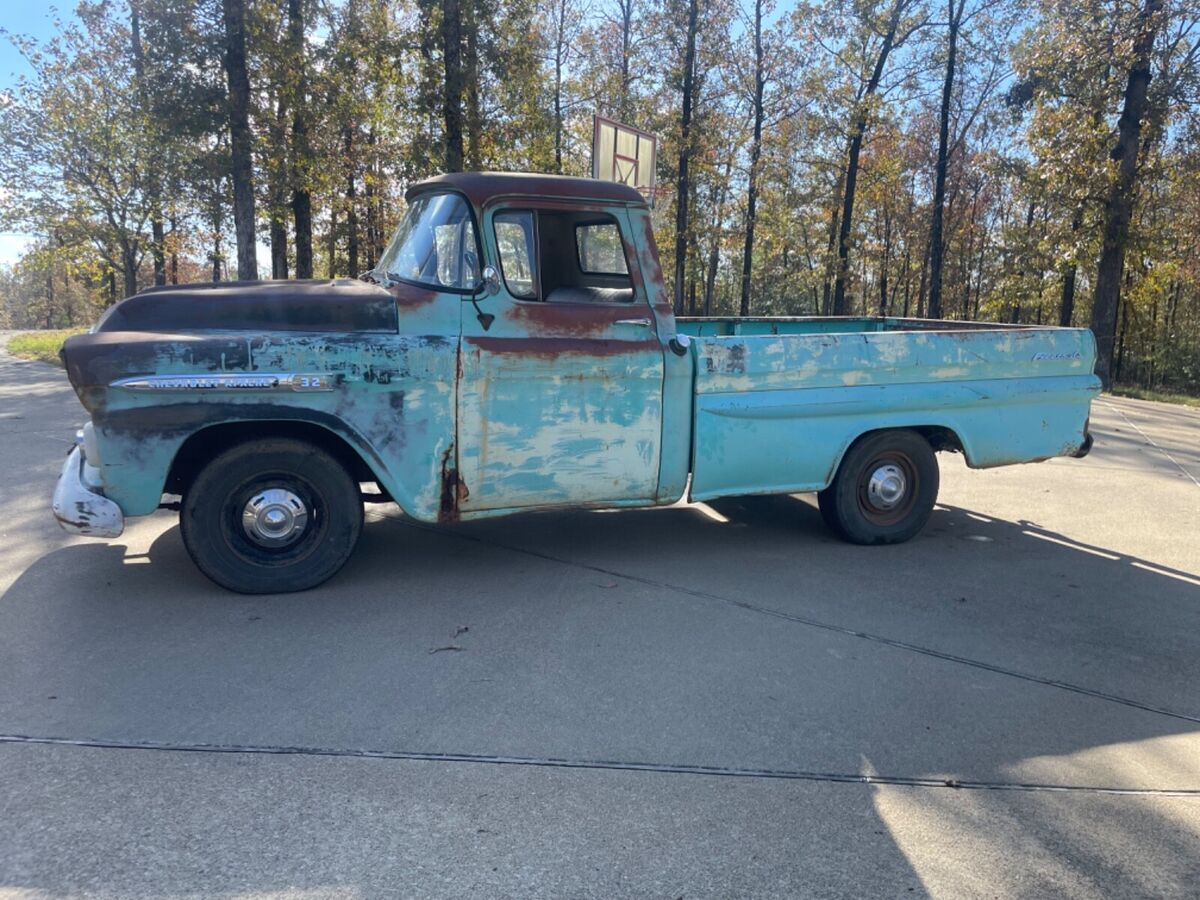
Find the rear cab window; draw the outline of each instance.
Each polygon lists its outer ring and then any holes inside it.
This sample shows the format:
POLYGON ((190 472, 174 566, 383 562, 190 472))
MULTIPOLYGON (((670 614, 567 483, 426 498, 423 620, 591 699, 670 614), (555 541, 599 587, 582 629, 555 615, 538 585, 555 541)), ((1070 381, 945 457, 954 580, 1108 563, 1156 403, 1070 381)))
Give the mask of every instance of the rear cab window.
POLYGON ((629 275, 619 228, 616 222, 600 222, 588 224, 578 224, 575 228, 576 251, 581 271, 586 274, 617 275, 629 275))

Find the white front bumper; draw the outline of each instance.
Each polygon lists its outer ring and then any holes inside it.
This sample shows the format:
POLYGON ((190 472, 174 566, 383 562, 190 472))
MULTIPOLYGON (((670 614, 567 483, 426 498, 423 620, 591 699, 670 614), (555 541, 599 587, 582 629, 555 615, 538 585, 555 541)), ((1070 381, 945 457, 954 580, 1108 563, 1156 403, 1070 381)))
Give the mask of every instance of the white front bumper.
POLYGON ((84 481, 84 467, 86 463, 82 448, 77 445, 67 457, 53 495, 52 507, 55 516, 62 528, 70 533, 114 539, 122 534, 124 526, 124 514, 115 502, 90 488, 84 481))

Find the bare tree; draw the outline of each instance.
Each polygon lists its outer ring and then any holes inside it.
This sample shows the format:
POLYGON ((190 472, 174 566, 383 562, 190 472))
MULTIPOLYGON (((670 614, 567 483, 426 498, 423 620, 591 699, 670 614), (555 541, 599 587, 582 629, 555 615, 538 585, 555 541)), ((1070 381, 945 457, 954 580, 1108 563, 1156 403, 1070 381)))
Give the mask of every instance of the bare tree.
POLYGON ((1128 74, 1116 142, 1109 156, 1118 165, 1106 202, 1104 231, 1092 312, 1091 326, 1096 338, 1098 353, 1096 371, 1107 388, 1112 382, 1113 351, 1124 266, 1137 180, 1141 131, 1148 107, 1148 91, 1151 79, 1151 56, 1164 0, 1147 0, 1138 15, 1132 62, 1128 74))
POLYGON ((837 259, 832 311, 835 316, 847 314, 846 283, 849 273, 848 262, 856 188, 862 144, 869 123, 870 103, 881 83, 890 54, 905 42, 922 23, 913 23, 904 32, 900 30, 906 14, 916 0, 893 0, 868 79, 860 95, 848 142, 837 247, 837 259))
POLYGON ((233 208, 237 248, 238 277, 244 279, 257 279, 256 239, 251 137, 249 125, 249 109, 250 87, 246 64, 245 21, 245 0, 223 0, 223 9, 225 32, 225 64, 228 86, 229 108, 229 129, 231 141, 231 176, 234 198, 233 208))

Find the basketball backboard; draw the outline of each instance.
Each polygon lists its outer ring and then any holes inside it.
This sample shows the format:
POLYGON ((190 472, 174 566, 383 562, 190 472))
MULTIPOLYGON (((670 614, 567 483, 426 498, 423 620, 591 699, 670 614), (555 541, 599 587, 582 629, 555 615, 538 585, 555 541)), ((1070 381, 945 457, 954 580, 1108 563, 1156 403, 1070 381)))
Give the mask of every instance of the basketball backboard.
POLYGON ((656 161, 657 139, 654 135, 601 116, 595 115, 592 148, 592 178, 623 183, 636 188, 646 196, 648 202, 653 205, 656 192, 656 161))

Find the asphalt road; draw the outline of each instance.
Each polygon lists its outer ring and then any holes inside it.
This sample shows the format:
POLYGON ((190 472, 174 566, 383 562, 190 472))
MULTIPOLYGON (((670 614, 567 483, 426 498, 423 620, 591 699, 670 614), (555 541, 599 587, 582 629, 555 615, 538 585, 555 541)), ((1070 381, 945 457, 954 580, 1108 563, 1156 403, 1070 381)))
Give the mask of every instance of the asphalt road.
POLYGON ((1092 410, 1097 443, 1090 458, 975 472, 944 456, 941 502, 925 534, 905 546, 858 549, 828 536, 809 498, 758 499, 652 511, 550 513, 432 530, 374 507, 355 558, 328 586, 299 596, 243 597, 216 589, 189 564, 170 512, 136 521, 113 543, 65 536, 49 516, 49 495, 81 410, 58 369, 0 356, 0 897, 300 897, 1195 896, 1200 884, 1200 411, 1105 397, 1092 410))

